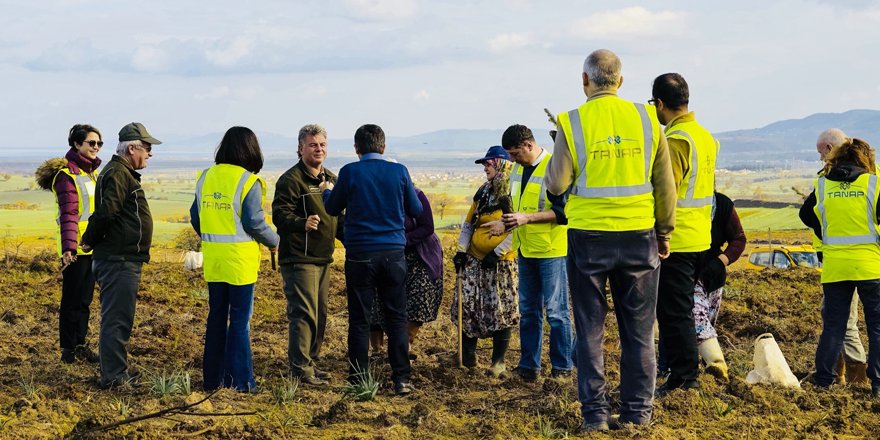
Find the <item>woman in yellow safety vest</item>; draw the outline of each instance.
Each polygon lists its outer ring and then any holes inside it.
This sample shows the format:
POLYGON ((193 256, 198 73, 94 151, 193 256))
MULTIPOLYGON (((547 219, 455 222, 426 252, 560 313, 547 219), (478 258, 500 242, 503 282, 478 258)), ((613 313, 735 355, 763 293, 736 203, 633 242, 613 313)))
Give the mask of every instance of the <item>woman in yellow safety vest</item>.
POLYGON ((840 146, 832 149, 827 157, 824 171, 814 182, 814 191, 806 200, 800 211, 800 217, 804 224, 812 228, 821 241, 824 258, 821 279, 824 295, 822 311, 823 328, 816 353, 816 372, 813 380, 818 386, 829 387, 837 377, 835 365, 842 348, 853 292, 856 288, 863 304, 869 342, 867 374, 871 381, 873 397, 880 397, 880 351, 874 348, 880 347, 880 217, 878 213, 878 177, 875 170, 875 153, 868 143, 860 139, 849 138, 840 146))
POLYGON ((195 200, 190 210, 192 226, 201 237, 204 260, 203 269, 209 292, 209 305, 203 362, 203 375, 204 389, 208 391, 221 387, 231 387, 244 392, 256 392, 256 386, 253 371, 249 321, 253 310, 254 286, 259 268, 261 255, 259 243, 275 251, 280 237, 267 225, 262 207, 265 200, 266 184, 257 174, 263 166, 263 158, 256 135, 247 127, 232 127, 226 132, 216 152, 215 165, 200 173, 196 185, 195 200))
POLYGON ((98 357, 88 345, 86 339, 95 283, 91 265, 91 251, 85 253, 80 246, 80 241, 94 207, 94 197, 97 169, 101 162, 97 155, 103 145, 100 132, 95 127, 85 124, 77 124, 70 129, 68 139, 69 149, 64 158, 50 159, 38 168, 36 174, 38 185, 44 189, 53 191, 57 204, 57 219, 58 229, 57 251, 62 263, 62 292, 59 313, 59 331, 62 363, 73 363, 76 359, 93 363, 98 363, 98 357))
MULTIPOLYGON (((462 360, 465 367, 476 368, 476 350, 478 338, 493 337, 492 363, 487 372, 488 376, 499 377, 506 375, 504 357, 509 345, 512 329, 519 323, 517 266, 510 233, 506 232, 502 235, 493 235, 487 223, 500 220, 502 214, 513 212, 510 194, 510 173, 513 167, 508 154, 500 145, 489 148, 485 156, 474 162, 483 166, 487 181, 479 188, 474 196, 472 205, 462 225, 456 253, 453 262, 461 284, 462 298, 462 360)), ((458 299, 455 295, 452 305, 453 323, 458 321, 458 299)))

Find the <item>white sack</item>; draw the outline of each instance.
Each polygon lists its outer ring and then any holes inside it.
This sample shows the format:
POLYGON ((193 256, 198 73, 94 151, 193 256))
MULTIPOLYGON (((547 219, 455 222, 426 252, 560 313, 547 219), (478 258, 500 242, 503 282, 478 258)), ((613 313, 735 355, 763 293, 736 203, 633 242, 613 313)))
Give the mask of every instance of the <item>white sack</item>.
POLYGON ((775 384, 795 388, 800 388, 800 384, 798 380, 791 371, 776 341, 770 333, 766 333, 759 336, 755 341, 755 347, 753 360, 754 364, 754 369, 747 374, 746 381, 749 384, 775 384))

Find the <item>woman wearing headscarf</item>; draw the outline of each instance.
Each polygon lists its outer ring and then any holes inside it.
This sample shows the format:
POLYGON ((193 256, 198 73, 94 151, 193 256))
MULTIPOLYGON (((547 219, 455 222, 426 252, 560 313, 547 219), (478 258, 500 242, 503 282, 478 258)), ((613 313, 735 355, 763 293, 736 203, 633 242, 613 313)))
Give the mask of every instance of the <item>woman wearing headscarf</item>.
MULTIPOLYGON (((477 191, 461 229, 456 253, 453 260, 462 288, 462 313, 463 365, 470 368, 476 367, 476 348, 478 339, 492 337, 493 343, 491 366, 487 372, 490 376, 501 377, 506 371, 504 356, 508 348, 512 330, 519 322, 517 290, 518 283, 517 268, 510 234, 493 235, 487 224, 498 221, 503 214, 512 212, 509 177, 512 167, 508 153, 500 146, 489 147, 485 156, 474 162, 483 165, 487 180, 477 191)), ((458 319, 458 298, 456 294, 452 304, 452 318, 455 323, 458 319)))

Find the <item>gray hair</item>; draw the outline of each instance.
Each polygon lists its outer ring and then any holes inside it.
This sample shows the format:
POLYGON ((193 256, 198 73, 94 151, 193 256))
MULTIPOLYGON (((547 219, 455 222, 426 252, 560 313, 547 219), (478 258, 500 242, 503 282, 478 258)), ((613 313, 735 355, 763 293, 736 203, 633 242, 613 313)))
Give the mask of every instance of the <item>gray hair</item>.
POLYGON ((128 154, 128 147, 130 146, 143 148, 143 143, 139 140, 133 140, 131 141, 123 141, 119 142, 116 150, 116 154, 120 156, 124 156, 128 154))
POLYGON ((309 124, 302 127, 299 132, 298 137, 298 144, 301 146, 307 136, 311 136, 324 135, 325 139, 327 137, 327 133, 325 129, 321 126, 317 124, 309 124))
POLYGON ((590 82, 596 87, 601 90, 616 88, 620 82, 622 65, 618 56, 611 51, 606 49, 600 49, 591 53, 584 61, 583 70, 587 75, 590 82))
POLYGON ((839 147, 847 141, 847 137, 845 133, 841 130, 837 128, 829 128, 821 133, 817 141, 817 145, 829 145, 833 147, 839 147))

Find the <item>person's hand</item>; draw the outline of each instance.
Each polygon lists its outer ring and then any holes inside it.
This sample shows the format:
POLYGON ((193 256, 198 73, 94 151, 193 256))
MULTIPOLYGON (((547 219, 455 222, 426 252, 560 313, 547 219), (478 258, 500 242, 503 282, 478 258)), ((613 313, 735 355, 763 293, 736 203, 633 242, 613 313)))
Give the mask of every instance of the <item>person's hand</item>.
POLYGON ((324 180, 319 186, 319 188, 322 192, 326 190, 330 190, 332 191, 334 187, 334 185, 331 181, 327 180, 324 180))
POLYGON ((503 235, 506 231, 506 227, 502 220, 493 220, 495 221, 488 222, 480 225, 479 228, 488 228, 490 236, 498 236, 503 235))
POLYGON ((80 243, 80 245, 81 249, 85 252, 88 252, 92 250, 92 248, 89 244, 82 242, 84 243, 80 243))
POLYGON ((481 263, 481 267, 484 269, 492 270, 497 268, 499 257, 494 251, 490 251, 484 258, 481 263))
POLYGON ((467 261, 467 254, 464 252, 458 251, 452 259, 456 272, 460 272, 464 267, 467 261))
POLYGON ((503 214, 502 219, 506 229, 510 229, 527 224, 528 224, 530 220, 530 216, 526 213, 515 212, 513 213, 503 214))
POLYGON ((658 239, 657 243, 658 247, 659 259, 663 260, 669 257, 670 251, 669 240, 658 239))
POLYGON ((319 229, 318 228, 318 226, 320 222, 320 217, 317 215, 311 215, 306 219, 305 226, 305 230, 306 232, 319 229))
POLYGON ((77 258, 75 254, 74 254, 70 251, 65 251, 62 255, 62 264, 63 266, 67 266, 76 261, 77 258))

